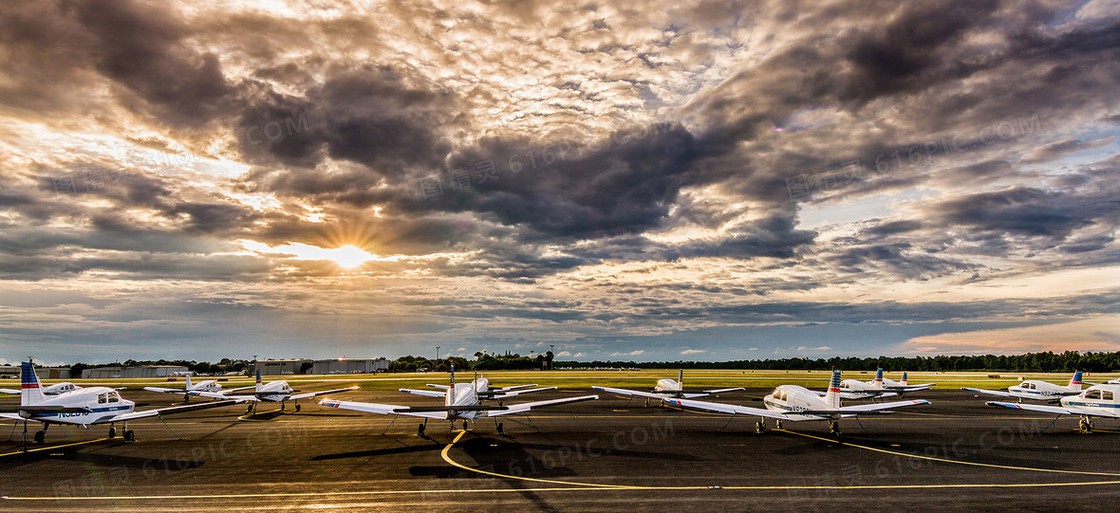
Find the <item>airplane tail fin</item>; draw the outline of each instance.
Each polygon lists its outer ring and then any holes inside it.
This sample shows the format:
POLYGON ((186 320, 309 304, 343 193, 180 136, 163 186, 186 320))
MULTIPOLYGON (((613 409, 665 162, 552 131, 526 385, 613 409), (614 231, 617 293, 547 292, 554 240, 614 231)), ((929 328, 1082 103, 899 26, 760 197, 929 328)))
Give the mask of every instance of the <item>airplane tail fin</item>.
POLYGON ((255 391, 260 393, 262 386, 261 372, 259 368, 256 371, 256 376, 255 391))
POLYGON ((908 383, 908 373, 904 371, 902 378, 900 382, 901 385, 906 386, 908 383))
POLYGON ((455 376, 454 363, 450 363, 450 384, 453 386, 455 383, 455 376))
POLYGON ((1069 383, 1068 388, 1072 390, 1080 391, 1082 386, 1083 382, 1082 383, 1083 371, 1077 370, 1074 374, 1069 383))
POLYGON ((683 390, 683 368, 679 369, 678 376, 678 383, 682 388, 683 390))
POLYGON ((192 389, 191 376, 188 372, 185 377, 185 389, 186 391, 190 391, 192 389))
POLYGON ((841 391, 840 387, 841 379, 841 370, 833 368, 829 387, 825 396, 825 401, 830 408, 837 409, 841 407, 841 391))
POLYGON ((874 384, 876 388, 883 388, 883 371, 881 367, 877 369, 876 376, 874 380, 874 384))
POLYGON ((28 362, 21 362, 21 406, 28 406, 43 402, 45 399, 39 380, 34 370, 33 363, 30 358, 28 362))

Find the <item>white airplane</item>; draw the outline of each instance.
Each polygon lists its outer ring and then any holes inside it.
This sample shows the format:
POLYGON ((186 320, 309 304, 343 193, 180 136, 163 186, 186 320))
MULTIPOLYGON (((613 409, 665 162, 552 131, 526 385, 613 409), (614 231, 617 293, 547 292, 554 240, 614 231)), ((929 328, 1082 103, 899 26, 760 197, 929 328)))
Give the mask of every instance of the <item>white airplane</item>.
POLYGON ((902 381, 896 381, 884 378, 882 368, 878 368, 876 374, 875 380, 864 382, 854 379, 843 379, 840 386, 842 399, 857 399, 889 397, 911 392, 928 390, 937 383, 929 383, 914 385, 908 385, 907 373, 903 373, 902 381))
MULTIPOLYGON (((481 417, 494 417, 512 414, 526 413, 535 408, 598 399, 596 395, 573 397, 508 405, 480 405, 478 391, 480 387, 476 380, 466 383, 455 383, 453 366, 450 375, 450 385, 444 393, 444 406, 409 406, 326 399, 319 402, 321 406, 371 413, 390 415, 400 415, 424 418, 424 423, 418 426, 418 434, 423 437, 428 419, 438 419, 449 420, 453 428, 456 420, 463 420, 464 429, 469 421, 481 417)), ((503 424, 496 421, 496 428, 499 434, 503 432, 503 424)))
MULTIPOLYGON (((61 382, 42 388, 41 391, 44 395, 51 396, 58 395, 62 393, 69 392, 83 388, 70 382, 61 382)), ((0 388, 0 393, 12 395, 20 395, 23 393, 19 390, 13 389, 0 388)))
POLYGON ((987 405, 1062 415, 1075 415, 1081 417, 1079 424, 1080 432, 1089 433, 1093 430, 1092 417, 1120 418, 1120 384, 1097 384, 1089 387, 1076 395, 1064 395, 1059 400, 1060 406, 1001 402, 992 401, 986 402, 987 405))
MULTIPOLYGON (((686 399, 666 399, 667 403, 678 407, 704 410, 734 415, 745 415, 777 419, 777 428, 781 429, 783 420, 796 421, 829 421, 830 434, 840 435, 838 420, 842 418, 856 417, 860 414, 879 413, 887 413, 893 409, 931 403, 925 400, 910 400, 850 406, 841 406, 841 370, 833 370, 829 388, 822 398, 818 393, 796 385, 781 385, 763 399, 766 409, 686 399)), ((763 419, 755 424, 756 431, 761 433, 765 427, 763 419)))
POLYGON ((190 392, 194 391, 203 392, 221 392, 222 386, 215 380, 205 380, 195 384, 192 383, 190 374, 185 374, 185 385, 183 389, 179 389, 156 387, 144 387, 143 390, 162 393, 176 394, 180 394, 184 395, 184 401, 189 403, 190 392))
POLYGON ((1006 392, 1002 391, 980 389, 963 387, 964 390, 990 395, 1023 399, 1057 401, 1063 397, 1081 394, 1082 388, 1082 371, 1076 371, 1067 386, 1062 386, 1043 381, 1033 380, 1026 380, 1017 385, 1009 386, 1006 392))
POLYGON ((116 389, 100 386, 79 388, 49 397, 44 394, 32 362, 21 362, 21 401, 19 405, 0 405, 0 417, 24 422, 24 439, 26 440, 27 422, 41 422, 44 427, 33 436, 36 443, 43 443, 46 431, 51 423, 77 425, 85 427, 96 424, 109 424, 109 438, 115 437, 115 422, 123 423, 125 442, 132 442, 135 438, 134 433, 126 427, 129 420, 158 416, 162 420, 163 415, 231 405, 243 402, 238 400, 227 400, 139 411, 134 411, 135 402, 121 398, 116 389))
POLYGON ((280 380, 262 384, 260 369, 256 373, 256 387, 248 387, 234 390, 240 390, 250 388, 254 389, 253 395, 227 395, 233 391, 219 392, 206 392, 192 391, 187 394, 196 396, 220 399, 237 399, 243 402, 247 401, 251 403, 249 411, 253 410, 256 403, 261 402, 280 402, 283 411, 287 400, 295 400, 295 409, 298 413, 301 409, 297 400, 335 393, 357 390, 358 386, 312 392, 298 393, 290 387, 286 381, 280 380))
POLYGON ((683 369, 678 372, 678 379, 665 378, 659 379, 651 392, 607 387, 593 386, 592 389, 630 397, 636 396, 645 398, 648 406, 648 399, 685 398, 689 399, 727 392, 745 390, 743 387, 738 387, 706 390, 694 392, 688 392, 684 390, 683 369))

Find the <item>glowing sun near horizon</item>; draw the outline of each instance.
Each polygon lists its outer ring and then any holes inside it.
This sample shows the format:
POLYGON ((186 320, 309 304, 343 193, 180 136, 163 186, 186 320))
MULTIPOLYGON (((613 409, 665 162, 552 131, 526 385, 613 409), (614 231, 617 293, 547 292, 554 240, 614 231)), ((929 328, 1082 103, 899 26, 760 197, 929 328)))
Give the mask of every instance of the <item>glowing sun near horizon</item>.
POLYGON ((369 261, 378 259, 379 257, 351 244, 347 244, 334 248, 327 248, 301 243, 291 243, 280 246, 270 247, 265 244, 253 241, 242 240, 240 244, 247 249, 260 253, 289 255, 298 260, 330 261, 342 268, 350 269, 355 268, 369 261))

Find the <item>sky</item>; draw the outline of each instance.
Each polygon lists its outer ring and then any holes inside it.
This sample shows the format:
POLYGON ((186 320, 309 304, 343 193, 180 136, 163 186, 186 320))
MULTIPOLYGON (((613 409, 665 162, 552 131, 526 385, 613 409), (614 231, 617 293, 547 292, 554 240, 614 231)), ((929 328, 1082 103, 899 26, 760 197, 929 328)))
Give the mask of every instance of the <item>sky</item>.
POLYGON ((174 2, 162 1, 5 2, 0 7, 0 356, 3 361, 102 362, 117 360, 425 355, 555 351, 560 358, 652 361, 1120 350, 1120 99, 1120 2, 987 1, 873 2, 861 1, 665 2, 375 1, 174 2))

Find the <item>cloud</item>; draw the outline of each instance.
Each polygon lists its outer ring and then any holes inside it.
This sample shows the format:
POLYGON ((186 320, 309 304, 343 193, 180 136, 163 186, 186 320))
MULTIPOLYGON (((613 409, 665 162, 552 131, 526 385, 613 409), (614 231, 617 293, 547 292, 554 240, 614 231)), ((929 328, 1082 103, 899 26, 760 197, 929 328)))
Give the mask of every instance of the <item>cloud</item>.
POLYGON ((913 338, 899 345, 894 349, 904 354, 1015 354, 1024 352, 1063 351, 1073 348, 1079 351, 1120 351, 1120 316, 1107 315, 1084 319, 1046 325, 990 330, 980 330, 913 338))
POLYGON ((707 350, 699 349, 693 349, 689 348, 691 349, 686 349, 681 351, 680 354, 685 356, 690 355, 698 354, 702 354, 707 352, 707 350))
POLYGON ((827 346, 810 347, 804 346, 800 346, 795 349, 799 352, 822 352, 831 351, 832 349, 831 347, 827 346))

